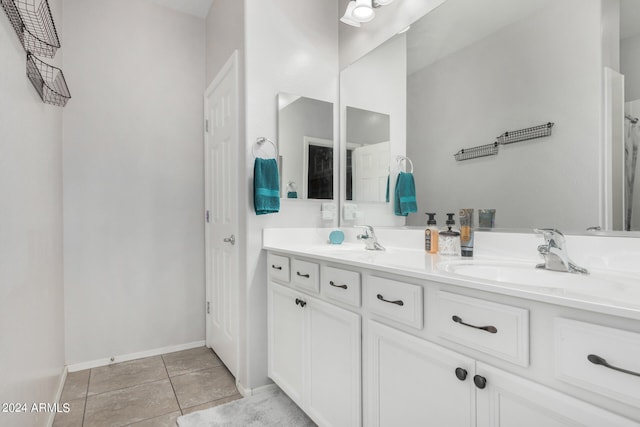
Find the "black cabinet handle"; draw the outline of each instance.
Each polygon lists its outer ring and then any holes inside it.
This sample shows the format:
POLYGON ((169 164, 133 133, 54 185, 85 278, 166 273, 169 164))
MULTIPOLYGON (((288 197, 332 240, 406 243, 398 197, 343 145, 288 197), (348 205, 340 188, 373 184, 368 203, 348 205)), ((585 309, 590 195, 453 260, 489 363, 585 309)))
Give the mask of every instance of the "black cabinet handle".
POLYGON ((305 301, 298 298, 296 298, 295 303, 301 307, 305 307, 305 306, 307 303, 305 301))
POLYGON ((590 362, 597 365, 601 365, 610 369, 620 372, 635 376, 640 376, 640 373, 628 370, 611 365, 603 358, 599 356, 592 354, 588 354, 587 358, 590 362))
POLYGON ((282 266, 280 266, 272 265, 272 268, 278 270, 282 270, 282 266))
POLYGON ((335 284, 335 282, 334 281, 330 281, 329 283, 332 287, 341 288, 345 290, 349 287, 345 284, 335 284))
POLYGON ((467 371, 464 369, 459 367, 455 369, 455 374, 457 378, 461 381, 462 381, 466 380, 467 376, 467 371))
POLYGON ((483 377, 479 375, 475 375, 473 379, 475 384, 477 388, 482 389, 484 389, 486 386, 486 382, 487 384, 486 378, 483 377))
POLYGON ((296 275, 301 277, 308 278, 311 276, 308 274, 303 274, 299 272, 295 272, 298 274, 296 275))
POLYGON ((377 299, 388 303, 395 304, 401 306, 405 305, 404 304, 402 300, 391 301, 384 298, 381 294, 377 294, 377 299))
POLYGON ((497 333, 497 328, 493 326, 477 326, 466 323, 459 317, 459 316, 456 315, 452 316, 452 320, 457 323, 470 327, 477 329, 483 330, 493 334, 497 333))

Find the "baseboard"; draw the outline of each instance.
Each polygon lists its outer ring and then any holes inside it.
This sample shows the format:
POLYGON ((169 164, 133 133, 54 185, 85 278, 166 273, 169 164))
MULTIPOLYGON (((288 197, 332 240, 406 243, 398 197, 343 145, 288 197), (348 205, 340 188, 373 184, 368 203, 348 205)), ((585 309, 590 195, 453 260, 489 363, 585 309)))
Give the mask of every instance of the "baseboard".
POLYGON ((238 390, 243 397, 247 397, 267 392, 276 389, 277 385, 273 383, 251 389, 252 388, 247 388, 238 382, 236 382, 236 386, 238 390))
POLYGON ((148 350, 140 352, 133 353, 90 361, 72 364, 67 366, 68 372, 74 372, 108 365, 116 363, 138 359, 184 350, 205 346, 205 340, 194 342, 148 350))
MULTIPOLYGON (((65 366, 62 371, 60 375, 59 382, 55 397, 53 402, 57 403, 61 403, 60 401, 62 393, 68 372, 68 368, 65 366)), ((56 411, 52 411, 49 416, 47 424, 48 427, 52 427, 53 425, 56 414, 56 411)))

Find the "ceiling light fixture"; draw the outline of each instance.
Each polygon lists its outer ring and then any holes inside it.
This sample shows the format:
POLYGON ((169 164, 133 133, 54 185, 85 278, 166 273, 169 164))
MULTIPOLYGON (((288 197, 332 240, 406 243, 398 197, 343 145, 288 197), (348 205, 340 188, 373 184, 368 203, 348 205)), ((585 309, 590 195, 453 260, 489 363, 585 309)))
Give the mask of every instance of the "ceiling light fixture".
POLYGON ((372 20, 375 16, 375 12, 374 12, 372 4, 372 0, 356 0, 356 4, 353 10, 352 14, 355 19, 360 22, 368 22, 372 20))
POLYGON ((394 0, 351 0, 348 4, 344 16, 339 20, 344 23, 356 27, 360 27, 362 23, 368 22, 374 19, 375 15, 374 8, 377 8, 391 4, 394 0))
POLYGON ((344 23, 355 27, 359 27, 361 26, 359 21, 355 19, 353 15, 353 11, 355 8, 356 4, 355 0, 353 0, 348 3, 346 11, 344 15, 340 20, 340 21, 344 23))

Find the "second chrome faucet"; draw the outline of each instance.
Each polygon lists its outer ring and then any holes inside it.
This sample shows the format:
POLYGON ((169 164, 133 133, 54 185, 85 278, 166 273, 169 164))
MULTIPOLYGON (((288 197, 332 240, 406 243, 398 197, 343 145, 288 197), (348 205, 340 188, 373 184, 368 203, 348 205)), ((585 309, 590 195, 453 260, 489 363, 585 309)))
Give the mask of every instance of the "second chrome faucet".
POLYGON ((545 244, 538 246, 538 251, 543 257, 545 262, 536 266, 538 268, 556 271, 568 272, 582 274, 589 274, 588 270, 578 266, 570 259, 566 250, 566 245, 564 235, 559 230, 553 229, 534 229, 536 233, 542 234, 545 240, 545 244))

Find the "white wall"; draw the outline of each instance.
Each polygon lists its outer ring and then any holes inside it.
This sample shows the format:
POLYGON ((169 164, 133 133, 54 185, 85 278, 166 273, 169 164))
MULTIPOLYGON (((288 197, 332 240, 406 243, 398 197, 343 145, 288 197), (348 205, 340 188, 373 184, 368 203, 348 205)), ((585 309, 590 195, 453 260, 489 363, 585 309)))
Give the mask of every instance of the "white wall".
MULTIPOLYGON (((551 226, 564 230, 580 231, 599 223, 599 187, 602 66, 600 51, 593 46, 600 46, 600 1, 567 0, 535 13, 532 18, 513 24, 409 77, 407 153, 414 161, 420 211, 437 211, 440 226, 444 223, 445 213, 468 207, 497 209, 496 227, 518 227, 551 226), (497 156, 457 162, 452 155, 461 149, 491 143, 502 133, 548 122, 556 122, 551 137, 501 147, 497 156)), ((410 219, 410 225, 424 225, 425 219, 417 216, 410 219)))
MULTIPOLYGON (((400 34, 386 42, 342 71, 340 75, 340 89, 341 139, 342 143, 341 155, 346 156, 346 108, 349 106, 390 115, 390 138, 389 161, 391 177, 390 184, 391 203, 368 203, 355 201, 363 216, 354 221, 344 221, 348 225, 359 224, 397 226, 405 225, 405 217, 393 215, 393 191, 398 170, 395 161, 396 155, 406 155, 406 128, 405 119, 407 112, 407 77, 406 34, 400 34)), ((341 183, 346 181, 346 171, 343 167, 341 171, 341 183)))
MULTIPOLYGON (((43 103, 25 74, 25 52, 3 11, 0 15, 0 62, 3 68, 0 83, 0 183, 0 379, 0 403, 25 402, 30 406, 34 402, 54 402, 64 364, 63 274, 62 269, 62 131, 62 108, 43 103)), ((46 413, 0 413, 0 425, 21 427, 45 426, 50 415, 46 413)), ((53 0, 51 6, 63 46, 67 40, 64 33, 65 28, 60 22, 60 2, 53 0)), ((46 59, 49 64, 59 65, 64 51, 60 50, 54 60, 46 59)))
POLYGON ((620 71, 625 77, 625 102, 634 101, 640 99, 640 35, 639 35, 621 40, 620 45, 620 71))
MULTIPOLYGON (((337 3, 330 1, 269 0, 245 0, 246 73, 246 138, 244 174, 241 184, 245 202, 246 228, 244 237, 240 244, 244 245, 246 250, 246 304, 248 369, 244 384, 249 387, 256 387, 267 383, 267 357, 266 302, 267 298, 266 255, 262 249, 262 229, 266 227, 302 227, 331 226, 332 222, 323 222, 320 218, 320 201, 283 200, 279 214, 256 216, 253 208, 252 193, 253 158, 251 154, 251 146, 258 136, 273 138, 277 133, 277 111, 276 96, 280 91, 337 103, 338 85, 338 34, 337 3)), ((337 135, 337 112, 334 118, 334 135, 337 135)), ((334 194, 337 194, 337 182, 334 182, 334 194)))
MULTIPOLYGON (((240 77, 240 87, 243 88, 244 75, 243 71, 244 57, 244 36, 245 20, 244 11, 244 1, 236 0, 213 0, 206 19, 205 50, 206 48, 206 85, 212 82, 216 75, 232 54, 234 50, 238 50, 242 53, 239 55, 240 77)), ((242 104, 240 110, 243 111, 242 104)))
POLYGON ((204 20, 153 4, 150 0, 116 1, 84 0, 65 0, 63 23, 65 27, 65 70, 73 97, 64 114, 64 233, 66 352, 67 363, 72 364, 205 340, 203 198, 203 96, 205 76, 204 48, 204 20))

